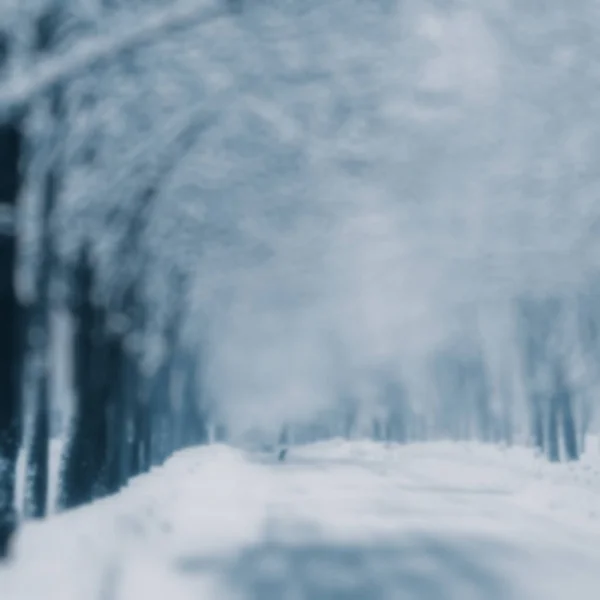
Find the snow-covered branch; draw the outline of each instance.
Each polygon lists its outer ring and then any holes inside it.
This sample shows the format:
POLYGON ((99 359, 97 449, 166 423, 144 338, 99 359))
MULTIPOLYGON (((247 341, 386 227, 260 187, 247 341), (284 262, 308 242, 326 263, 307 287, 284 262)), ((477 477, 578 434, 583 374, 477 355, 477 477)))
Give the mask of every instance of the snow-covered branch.
POLYGON ((134 26, 121 31, 118 27, 105 29, 114 33, 90 37, 81 42, 67 52, 63 52, 41 60, 26 71, 13 72, 4 81, 0 81, 0 114, 26 104, 34 97, 60 82, 75 76, 103 62, 114 58, 124 52, 155 41, 157 35, 192 27, 204 22, 209 22, 228 15, 227 9, 218 3, 202 0, 180 0, 168 8, 157 11, 143 18, 134 26))

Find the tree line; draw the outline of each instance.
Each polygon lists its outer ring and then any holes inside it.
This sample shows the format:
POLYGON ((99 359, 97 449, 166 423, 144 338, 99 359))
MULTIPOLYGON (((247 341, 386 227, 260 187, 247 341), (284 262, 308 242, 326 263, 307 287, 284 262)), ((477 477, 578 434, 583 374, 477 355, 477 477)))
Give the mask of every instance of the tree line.
MULTIPOLYGON (((101 0, 90 2, 46 0, 13 15, 20 37, 0 27, 0 499, 0 556, 6 555, 20 515, 14 510, 17 460, 25 456, 28 493, 24 516, 39 518, 47 514, 49 446, 55 409, 52 388, 52 315, 57 309, 68 315, 72 337, 65 347, 74 391, 67 448, 61 468, 60 507, 71 508, 117 491, 182 447, 230 438, 218 395, 208 384, 212 315, 230 310, 232 293, 219 277, 237 278, 242 268, 265 264, 285 251, 294 256, 294 235, 338 251, 327 278, 335 281, 341 270, 351 283, 336 299, 341 313, 370 283, 364 273, 382 266, 359 263, 361 247, 367 255, 383 234, 366 239, 358 227, 342 252, 338 230, 321 223, 368 222, 378 201, 397 226, 391 237, 400 260, 389 259, 382 280, 402 275, 396 288, 378 280, 375 293, 387 299, 385 330, 412 299, 439 309, 460 304, 454 296, 473 296, 457 328, 422 350, 409 334, 383 333, 392 348, 374 358, 343 332, 357 327, 352 317, 336 323, 342 342, 318 356, 338 363, 326 410, 279 425, 278 444, 287 445, 337 436, 403 443, 444 438, 536 446, 551 461, 578 459, 593 425, 598 355, 597 269, 581 260, 580 278, 569 281, 570 268, 546 258, 573 240, 594 238, 586 207, 594 192, 594 128, 570 122, 595 80, 584 59, 578 72, 559 61, 567 56, 551 35, 556 21, 522 8, 514 28, 485 4, 511 71, 497 78, 514 87, 493 98, 497 84, 489 78, 483 100, 457 57, 456 81, 426 88, 441 67, 427 51, 446 9, 424 1, 428 12, 397 53, 398 24, 414 16, 384 2, 368 20, 354 4, 313 2, 307 11, 290 2, 277 8, 261 2, 250 12, 241 2, 181 0, 177 2, 101 0), (478 293, 491 287, 483 258, 487 251, 508 264, 509 283, 487 295, 508 314, 505 331, 485 333, 500 312, 486 312, 478 293), (550 225, 532 270, 551 274, 530 282, 519 226, 525 200, 534 226, 550 225), (182 216, 175 237, 153 231, 159 208, 182 216), (580 92, 556 107, 557 83, 580 92), (509 235, 500 206, 516 218, 509 235), (477 295, 459 278, 466 273, 477 285, 477 295), (352 53, 357 36, 364 42, 364 54, 352 53), (530 31, 548 52, 538 56, 530 31), (348 45, 340 53, 332 27, 348 45), (553 211, 565 217, 558 236, 553 211), (198 287, 205 296, 195 305, 198 287)), ((268 272, 281 302, 295 303, 303 290, 268 272)), ((494 63, 494 52, 476 36, 471 42, 494 63)), ((461 14, 448 17, 449 27, 461 30, 461 14)), ((595 38, 573 35, 577 46, 595 38)), ((291 264, 288 279, 302 280, 291 264)), ((581 25, 570 23, 567 38, 581 25)))

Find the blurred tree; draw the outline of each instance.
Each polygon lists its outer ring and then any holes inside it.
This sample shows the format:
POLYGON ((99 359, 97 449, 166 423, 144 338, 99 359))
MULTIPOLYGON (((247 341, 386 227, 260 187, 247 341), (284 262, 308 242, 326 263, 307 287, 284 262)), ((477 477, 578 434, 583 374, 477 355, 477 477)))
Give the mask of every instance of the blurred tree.
POLYGON ((20 396, 19 379, 21 372, 20 333, 21 312, 16 287, 17 227, 16 221, 17 201, 21 180, 20 162, 23 139, 19 122, 0 124, 0 388, 1 392, 0 409, 0 559, 7 554, 11 536, 16 525, 16 516, 14 506, 15 475, 20 433, 20 396))

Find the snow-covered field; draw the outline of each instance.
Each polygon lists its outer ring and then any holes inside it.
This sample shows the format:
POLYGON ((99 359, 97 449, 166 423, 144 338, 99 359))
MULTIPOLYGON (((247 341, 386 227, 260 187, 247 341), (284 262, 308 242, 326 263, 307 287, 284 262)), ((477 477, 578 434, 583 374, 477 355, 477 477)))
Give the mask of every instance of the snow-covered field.
POLYGON ((524 449, 503 449, 473 444, 437 443, 400 447, 361 442, 334 441, 291 450, 287 462, 279 464, 272 455, 253 455, 221 445, 187 450, 173 457, 164 467, 137 479, 120 495, 24 528, 17 542, 17 559, 0 570, 0 597, 4 600, 199 600, 440 599, 598 600, 600 594, 600 455, 590 451, 578 465, 550 465, 524 449))

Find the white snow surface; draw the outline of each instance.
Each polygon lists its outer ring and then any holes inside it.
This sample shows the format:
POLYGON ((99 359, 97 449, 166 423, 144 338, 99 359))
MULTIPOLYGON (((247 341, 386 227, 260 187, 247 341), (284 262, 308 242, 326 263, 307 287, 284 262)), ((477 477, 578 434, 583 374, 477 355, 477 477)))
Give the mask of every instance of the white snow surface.
POLYGON ((597 451, 587 453, 578 464, 551 465, 527 449, 444 442, 401 446, 337 440, 290 449, 287 461, 279 464, 274 455, 252 453, 222 445, 194 448, 178 453, 162 467, 136 479, 120 494, 24 527, 16 541, 14 561, 0 569, 0 597, 4 600, 309 600, 332 599, 405 600, 598 599, 600 586, 600 457, 597 451))

